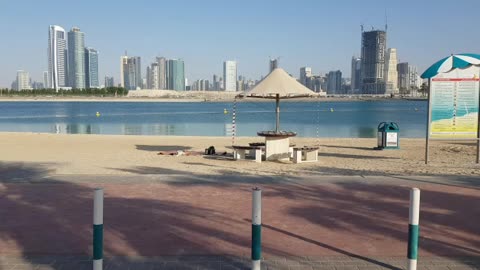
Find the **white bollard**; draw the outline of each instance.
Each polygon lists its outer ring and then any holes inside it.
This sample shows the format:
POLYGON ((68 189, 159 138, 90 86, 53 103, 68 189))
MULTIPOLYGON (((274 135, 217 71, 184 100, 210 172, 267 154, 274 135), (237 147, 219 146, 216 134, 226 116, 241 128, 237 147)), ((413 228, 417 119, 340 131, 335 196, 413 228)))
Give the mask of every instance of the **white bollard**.
POLYGON ((410 192, 410 200, 409 223, 409 227, 408 250, 407 254, 408 260, 408 270, 416 270, 417 268, 418 249, 419 235, 419 222, 420 200, 420 190, 417 188, 412 188, 410 192))
POLYGON ((252 262, 252 270, 260 270, 261 268, 261 209, 261 189, 257 187, 253 188, 252 203, 252 252, 251 256, 252 262))
POLYGON ((103 266, 103 203, 104 193, 102 188, 97 188, 94 192, 94 200, 93 223, 93 270, 102 270, 103 266))

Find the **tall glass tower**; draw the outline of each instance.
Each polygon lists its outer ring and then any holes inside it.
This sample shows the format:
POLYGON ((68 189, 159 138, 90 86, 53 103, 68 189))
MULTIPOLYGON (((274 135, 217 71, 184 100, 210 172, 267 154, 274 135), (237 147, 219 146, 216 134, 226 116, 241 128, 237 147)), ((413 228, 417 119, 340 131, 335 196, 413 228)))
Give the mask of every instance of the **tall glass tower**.
POLYGON ((74 26, 68 33, 68 71, 69 86, 73 88, 80 89, 85 89, 85 50, 84 33, 80 31, 80 29, 74 26))
POLYGON ((61 27, 56 25, 49 25, 48 50, 48 80, 47 85, 51 88, 55 89, 58 93, 59 88, 67 86, 67 67, 66 38, 66 34, 65 30, 61 27))
POLYGON ((85 62, 86 88, 95 88, 99 87, 98 66, 98 51, 92 48, 85 48, 85 62))
POLYGON ((185 77, 184 64, 183 60, 177 59, 169 59, 168 62, 167 69, 167 73, 168 89, 172 90, 183 91, 185 90, 185 77))

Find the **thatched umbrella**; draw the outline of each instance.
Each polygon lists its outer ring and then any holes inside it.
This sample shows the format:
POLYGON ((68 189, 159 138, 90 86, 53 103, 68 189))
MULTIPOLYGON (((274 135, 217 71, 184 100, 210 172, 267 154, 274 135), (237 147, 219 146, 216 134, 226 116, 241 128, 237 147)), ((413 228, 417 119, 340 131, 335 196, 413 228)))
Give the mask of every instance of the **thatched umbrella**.
POLYGON ((253 88, 238 96, 243 97, 271 99, 276 99, 276 133, 280 132, 279 119, 280 121, 280 110, 279 105, 280 99, 285 99, 307 97, 316 95, 315 93, 300 83, 281 68, 276 68, 253 88))

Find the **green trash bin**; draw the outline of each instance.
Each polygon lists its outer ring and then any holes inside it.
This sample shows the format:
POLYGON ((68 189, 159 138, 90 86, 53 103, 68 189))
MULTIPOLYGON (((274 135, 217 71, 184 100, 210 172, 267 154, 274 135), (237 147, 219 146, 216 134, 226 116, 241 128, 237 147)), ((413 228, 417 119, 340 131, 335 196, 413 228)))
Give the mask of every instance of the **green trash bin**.
POLYGON ((377 148, 380 149, 398 149, 399 147, 399 137, 398 135, 399 131, 399 127, 397 123, 393 122, 382 122, 378 125, 377 142, 377 148))

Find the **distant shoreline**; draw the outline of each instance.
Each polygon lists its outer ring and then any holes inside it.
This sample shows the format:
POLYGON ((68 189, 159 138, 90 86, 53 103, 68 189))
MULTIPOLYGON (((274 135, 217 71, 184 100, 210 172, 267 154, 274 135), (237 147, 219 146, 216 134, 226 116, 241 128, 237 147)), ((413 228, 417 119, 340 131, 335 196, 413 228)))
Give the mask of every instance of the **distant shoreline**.
MULTIPOLYGON (((233 102, 234 98, 229 97, 212 99, 197 97, 180 98, 176 97, 98 97, 94 96, 90 97, 78 96, 54 97, 47 97, 41 96, 35 97, 31 96, 19 97, 4 97, 0 97, 0 102, 169 102, 173 103, 190 102, 233 102)), ((403 98, 397 97, 393 98, 381 97, 359 97, 354 96, 350 97, 331 97, 309 98, 285 99, 280 102, 320 102, 343 101, 347 102, 376 101, 391 101, 395 100, 418 101, 426 101, 426 98, 403 98)), ((240 99, 237 99, 237 102, 273 102, 269 99, 257 99, 244 98, 240 99)))

